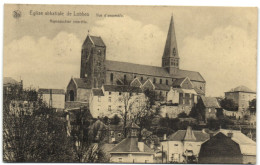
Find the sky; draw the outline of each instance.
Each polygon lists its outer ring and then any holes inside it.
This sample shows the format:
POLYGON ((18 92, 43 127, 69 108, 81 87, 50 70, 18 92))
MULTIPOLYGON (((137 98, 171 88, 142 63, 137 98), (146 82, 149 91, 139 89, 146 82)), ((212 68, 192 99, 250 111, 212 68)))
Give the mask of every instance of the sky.
POLYGON ((46 88, 61 88, 65 89, 71 77, 79 77, 80 67, 81 46, 88 33, 92 35, 101 36, 105 43, 107 48, 107 59, 112 60, 129 62, 149 65, 160 66, 169 25, 171 14, 174 18, 175 31, 180 59, 180 68, 186 70, 199 71, 206 81, 206 96, 223 96, 225 91, 240 85, 244 85, 256 91, 256 68, 257 46, 257 8, 227 7, 197 7, 135 6, 92 6, 24 5, 5 5, 4 18, 4 49, 3 66, 4 76, 8 77, 12 77, 18 80, 22 79, 25 87, 46 88), (73 13, 83 12, 89 14, 89 16, 46 16, 38 15, 34 16, 29 14, 35 12, 47 12, 49 11, 61 11, 65 13, 69 11, 73 13), (59 23, 50 23, 50 19, 55 20, 83 20, 87 22, 81 24, 73 23, 69 24, 59 23), (13 10, 21 10, 21 17, 17 18, 13 17, 13 10), (117 17, 109 18, 103 16, 106 14, 120 14, 124 17, 117 17), (103 17, 97 17, 96 14, 102 14, 103 17))

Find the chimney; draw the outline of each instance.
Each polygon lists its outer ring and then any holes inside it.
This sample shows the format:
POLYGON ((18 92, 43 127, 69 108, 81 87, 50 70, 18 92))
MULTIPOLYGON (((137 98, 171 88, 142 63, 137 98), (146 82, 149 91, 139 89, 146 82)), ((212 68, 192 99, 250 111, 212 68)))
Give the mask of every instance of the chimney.
POLYGON ((226 135, 230 138, 232 138, 233 134, 234 133, 230 132, 226 135))
POLYGON ((163 140, 167 140, 167 135, 165 133, 163 136, 163 140))
POLYGON ((138 142, 138 147, 140 151, 140 152, 144 152, 144 142, 138 142))

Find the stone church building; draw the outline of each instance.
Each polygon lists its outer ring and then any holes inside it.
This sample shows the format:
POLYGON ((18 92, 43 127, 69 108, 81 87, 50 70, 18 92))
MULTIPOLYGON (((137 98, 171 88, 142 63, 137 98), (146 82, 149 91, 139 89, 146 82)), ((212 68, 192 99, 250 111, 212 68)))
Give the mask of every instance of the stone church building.
POLYGON ((92 89, 95 88, 100 88, 104 85, 129 85, 135 79, 139 79, 142 84, 149 79, 160 93, 167 93, 174 84, 174 82, 184 78, 188 77, 192 83, 195 91, 199 91, 199 93, 205 94, 205 90, 206 82, 200 73, 195 71, 190 71, 181 69, 180 62, 180 57, 178 50, 175 32, 173 16, 172 15, 170 22, 168 33, 166 40, 165 47, 162 56, 162 62, 161 67, 155 66, 143 65, 125 62, 106 60, 106 46, 104 42, 101 37, 94 36, 88 35, 85 40, 82 46, 81 55, 80 78, 72 78, 69 83, 67 87, 66 97, 66 101, 74 101, 87 102, 92 89))

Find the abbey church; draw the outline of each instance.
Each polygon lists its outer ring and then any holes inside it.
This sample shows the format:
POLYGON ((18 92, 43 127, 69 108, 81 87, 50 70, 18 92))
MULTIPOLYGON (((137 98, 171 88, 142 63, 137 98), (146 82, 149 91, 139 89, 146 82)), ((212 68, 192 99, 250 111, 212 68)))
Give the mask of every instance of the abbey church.
POLYGON ((104 95, 104 88, 116 91, 119 86, 131 86, 142 89, 146 87, 155 90, 155 92, 166 100, 167 94, 171 88, 176 88, 183 84, 185 81, 189 81, 193 90, 199 95, 205 95, 205 90, 206 82, 199 72, 193 71, 183 70, 180 65, 181 56, 178 52, 177 42, 175 32, 173 16, 172 15, 167 36, 164 50, 162 50, 162 60, 161 67, 155 66, 143 65, 125 62, 106 60, 106 45, 102 39, 102 36, 100 37, 88 35, 85 40, 82 46, 81 55, 80 74, 80 78, 72 78, 67 87, 66 101, 75 101, 90 102, 90 95, 104 95))

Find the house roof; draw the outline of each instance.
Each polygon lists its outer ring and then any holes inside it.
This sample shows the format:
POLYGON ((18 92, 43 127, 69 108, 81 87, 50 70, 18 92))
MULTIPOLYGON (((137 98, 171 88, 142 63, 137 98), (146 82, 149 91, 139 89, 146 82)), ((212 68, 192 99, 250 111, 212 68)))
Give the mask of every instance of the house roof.
POLYGON ((163 84, 159 84, 153 83, 154 87, 155 85, 155 90, 158 90, 169 91, 171 86, 169 85, 163 84))
POLYGON ((215 135, 220 132, 227 136, 228 136, 228 133, 232 133, 232 137, 231 139, 237 143, 239 144, 241 151, 242 154, 247 155, 256 155, 256 142, 251 139, 244 134, 239 130, 231 130, 223 129, 219 129, 215 134, 215 135))
POLYGON ((194 137, 193 136, 194 135, 196 139, 195 141, 199 142, 207 141, 206 140, 210 138, 209 134, 205 133, 201 132, 203 131, 192 130, 193 134, 193 135, 192 136, 192 133, 190 137, 188 135, 187 137, 186 134, 187 130, 178 130, 178 131, 168 136, 167 140, 170 141, 184 141, 186 136, 186 141, 187 140, 188 140, 191 136, 193 140, 191 141, 194 141, 194 137))
POLYGON ((227 92, 245 92, 252 93, 256 93, 256 92, 252 90, 245 86, 241 85, 242 86, 239 86, 235 88, 234 88, 227 92))
POLYGON ((101 37, 99 36, 90 36, 91 39, 94 43, 94 45, 99 46, 105 47, 105 45, 101 37))
POLYGON ((3 85, 18 85, 19 83, 19 82, 10 77, 4 77, 3 80, 3 85))
POLYGON ((174 81, 173 82, 172 86, 175 87, 181 87, 182 82, 187 78, 179 78, 174 81))
POLYGON ((132 138, 127 138, 123 140, 114 147, 110 152, 111 153, 129 153, 133 152, 144 153, 151 153, 152 155, 153 151, 145 144, 144 145, 144 151, 140 151, 138 147, 138 138, 136 138, 130 137, 132 138))
POLYGON ((194 89, 198 95, 204 95, 205 93, 200 89, 195 86, 194 89))
POLYGON ((105 154, 109 154, 109 151, 115 147, 116 145, 117 144, 112 144, 106 143, 100 146, 102 150, 105 154))
POLYGON ((135 92, 140 93, 142 92, 141 88, 132 86, 122 85, 105 85, 103 86, 105 91, 120 92, 135 92))
POLYGON ((175 78, 182 78, 189 77, 190 79, 191 80, 196 81, 205 82, 204 78, 201 76, 199 72, 183 70, 179 70, 177 73, 172 75, 167 72, 164 68, 156 66, 145 65, 130 63, 126 62, 122 62, 106 60, 106 69, 112 71, 118 71, 123 72, 140 74, 147 75, 162 77, 175 78))
POLYGON ((101 89, 92 89, 92 92, 94 96, 104 96, 103 90, 101 89))
POLYGON ((38 91, 38 93, 45 94, 51 94, 49 93, 56 94, 65 94, 65 91, 62 89, 50 89, 40 88, 38 91))
POLYGON ((220 106, 216 98, 214 97, 209 97, 201 96, 201 98, 205 107, 208 108, 220 108, 220 106))
POLYGON ((87 79, 81 78, 72 78, 75 82, 78 88, 91 89, 91 87, 89 83, 88 84, 87 79))

